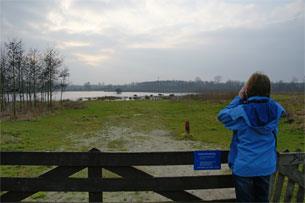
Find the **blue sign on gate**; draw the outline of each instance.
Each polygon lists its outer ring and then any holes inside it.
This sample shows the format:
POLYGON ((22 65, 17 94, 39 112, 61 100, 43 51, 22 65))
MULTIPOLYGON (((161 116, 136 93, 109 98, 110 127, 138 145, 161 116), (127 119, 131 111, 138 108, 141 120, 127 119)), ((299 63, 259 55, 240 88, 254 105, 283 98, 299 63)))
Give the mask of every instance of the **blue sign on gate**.
POLYGON ((206 151, 194 151, 194 170, 216 170, 221 169, 221 151, 217 150, 208 150, 206 151))

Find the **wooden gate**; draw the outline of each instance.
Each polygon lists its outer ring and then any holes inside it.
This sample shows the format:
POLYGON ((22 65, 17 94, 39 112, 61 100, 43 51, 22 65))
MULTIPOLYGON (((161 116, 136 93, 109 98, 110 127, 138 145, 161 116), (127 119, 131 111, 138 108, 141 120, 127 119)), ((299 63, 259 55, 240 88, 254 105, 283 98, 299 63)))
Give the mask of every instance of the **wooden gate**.
MULTIPOLYGON (((155 177, 134 167, 135 166, 154 166, 177 165, 193 165, 193 152, 156 152, 134 153, 109 153, 101 152, 97 149, 93 149, 88 152, 1 152, 1 165, 28 165, 57 166, 57 167, 37 177, 1 177, 1 191, 5 191, 1 197, 1 202, 13 202, 20 201, 40 191, 77 192, 89 192, 89 202, 103 202, 103 192, 126 191, 153 191, 165 197, 174 201, 195 201, 199 202, 203 200, 185 190, 189 190, 227 188, 233 188, 234 186, 232 175, 187 176, 173 177, 155 177), (70 178, 68 177, 88 167, 88 178, 70 178), (103 178, 102 173, 102 168, 117 174, 123 178, 103 178)), ((304 173, 300 172, 297 166, 301 163, 304 167, 304 153, 284 153, 279 155, 279 171, 276 177, 275 186, 271 188, 272 194, 271 198, 276 202, 280 199, 278 193, 281 193, 282 187, 284 180, 284 176, 288 176, 288 184, 286 192, 285 200, 292 200, 294 184, 298 186, 297 199, 304 201, 304 173)), ((222 151, 221 156, 221 163, 227 163, 227 159, 228 151, 222 151)), ((236 199, 223 199, 208 202, 232 202, 236 199)))
POLYGON ((305 182, 304 174, 304 170, 305 152, 285 152, 285 153, 279 153, 278 169, 276 174, 271 177, 270 194, 270 202, 304 202, 304 180, 305 182))

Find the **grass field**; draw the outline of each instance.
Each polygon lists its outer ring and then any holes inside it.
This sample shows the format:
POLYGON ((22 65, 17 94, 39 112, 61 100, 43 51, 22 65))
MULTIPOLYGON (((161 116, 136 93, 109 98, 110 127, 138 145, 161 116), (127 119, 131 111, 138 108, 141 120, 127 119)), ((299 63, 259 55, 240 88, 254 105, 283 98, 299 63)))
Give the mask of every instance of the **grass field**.
MULTIPOLYGON (((228 99, 215 99, 185 98, 178 100, 164 100, 152 101, 148 100, 126 101, 91 101, 69 104, 68 107, 58 109, 53 112, 38 117, 15 120, 3 120, 1 123, 1 151, 89 151, 93 146, 78 146, 74 144, 76 140, 85 140, 97 136, 96 132, 109 127, 114 126, 131 129, 135 132, 147 133, 157 129, 171 132, 175 140, 182 140, 189 139, 202 142, 220 149, 229 149, 232 133, 224 128, 217 120, 217 113, 231 101, 228 99), (185 120, 189 120, 191 129, 191 138, 184 135, 184 124, 185 120)), ((300 149, 304 152, 304 115, 305 111, 304 100, 304 95, 294 95, 277 95, 273 97, 280 102, 288 112, 289 116, 281 120, 278 138, 278 151, 288 150, 293 151, 300 149)), ((48 170, 53 167, 31 166, 1 166, 1 176, 9 176, 13 177, 24 176, 36 176, 44 171, 48 170)), ((123 150, 123 140, 115 140, 108 143, 108 147, 116 149, 123 150)), ((39 192, 29 199, 28 201, 40 200, 40 198, 47 198, 45 192, 39 192)), ((82 171, 73 177, 86 177, 86 171, 82 171)))
MULTIPOLYGON (((8 151, 77 151, 81 150, 71 145, 71 134, 76 134, 80 137, 86 137, 91 135, 98 130, 110 125, 128 127, 136 131, 147 132, 156 129, 162 129, 170 131, 178 139, 184 139, 184 123, 186 119, 190 121, 192 139, 202 141, 208 143, 216 144, 222 149, 228 149, 232 133, 224 128, 217 120, 217 114, 230 100, 215 100, 183 99, 181 100, 167 100, 151 101, 147 100, 129 101, 92 101, 84 102, 84 108, 67 108, 59 110, 49 114, 31 119, 14 121, 8 120, 1 122, 1 151, 8 151)), ((297 149, 304 151, 304 95, 276 95, 275 97, 285 108, 290 114, 289 118, 282 118, 280 126, 280 131, 278 137, 278 151, 286 150, 293 151, 297 149)), ((80 149, 86 151, 90 149, 80 149)))

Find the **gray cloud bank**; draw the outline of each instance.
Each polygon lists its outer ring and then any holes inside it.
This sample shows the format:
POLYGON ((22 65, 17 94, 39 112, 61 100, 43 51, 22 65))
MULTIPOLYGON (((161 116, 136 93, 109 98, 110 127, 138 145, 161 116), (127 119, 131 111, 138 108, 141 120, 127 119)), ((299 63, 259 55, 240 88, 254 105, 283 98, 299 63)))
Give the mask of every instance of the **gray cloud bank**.
POLYGON ((304 1, 253 1, 177 0, 117 0, 113 1, 107 0, 102 1, 68 0, 53 1, 45 0, 1 0, 1 42, 9 40, 13 37, 22 38, 27 48, 34 47, 43 50, 50 45, 59 49, 64 56, 66 65, 70 68, 72 82, 80 84, 85 82, 126 83, 134 81, 140 81, 162 79, 193 80, 197 75, 205 80, 212 80, 215 75, 222 75, 224 79, 245 80, 253 71, 262 71, 269 75, 273 81, 281 80, 290 81, 294 76, 301 80, 304 76, 304 1))

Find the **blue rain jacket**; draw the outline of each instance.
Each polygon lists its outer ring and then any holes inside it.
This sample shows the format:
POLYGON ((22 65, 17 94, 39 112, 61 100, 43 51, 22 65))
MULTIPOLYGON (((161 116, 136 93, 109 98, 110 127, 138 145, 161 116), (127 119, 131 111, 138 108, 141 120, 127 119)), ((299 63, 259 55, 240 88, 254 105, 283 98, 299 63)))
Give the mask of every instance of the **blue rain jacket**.
POLYGON ((219 112, 218 116, 218 120, 222 122, 225 127, 233 131, 233 133, 228 160, 229 166, 231 168, 234 175, 246 177, 259 176, 265 176, 270 175, 276 171, 276 137, 278 130, 278 124, 281 117, 285 110, 280 104, 268 97, 255 96, 250 98, 245 102, 237 95, 228 106, 219 112))

